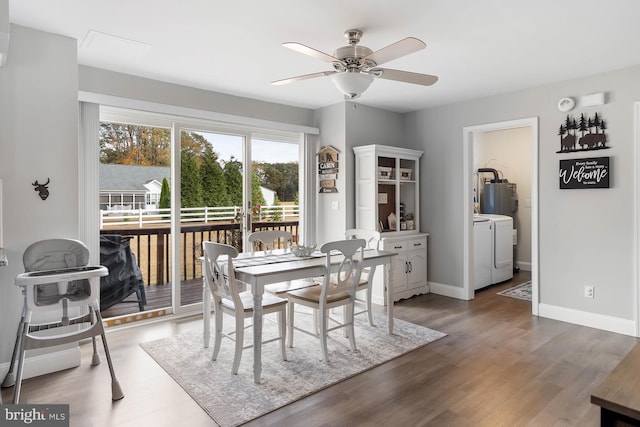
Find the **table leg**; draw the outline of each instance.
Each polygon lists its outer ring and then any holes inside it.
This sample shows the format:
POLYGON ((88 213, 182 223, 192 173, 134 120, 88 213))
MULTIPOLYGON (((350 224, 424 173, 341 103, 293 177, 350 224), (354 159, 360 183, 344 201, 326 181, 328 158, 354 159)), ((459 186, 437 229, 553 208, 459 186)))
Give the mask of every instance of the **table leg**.
POLYGON ((384 269, 386 273, 386 280, 384 281, 387 285, 386 293, 387 301, 387 315, 388 331, 389 335, 393 335, 394 321, 393 313, 394 303, 394 296, 392 279, 393 277, 393 263, 389 262, 386 266, 387 268, 384 269))
POLYGON ((254 362, 253 370, 254 372, 254 382, 259 385, 260 382, 262 365, 261 360, 262 326, 263 321, 262 306, 262 300, 264 289, 262 285, 252 283, 252 291, 254 299, 253 324, 253 340, 254 362))
MULTIPOLYGON (((203 276, 203 321, 204 325, 203 332, 204 348, 208 348, 210 340, 210 326, 211 304, 211 294, 205 278, 203 276)), ((203 270, 204 272, 204 265, 203 270)))

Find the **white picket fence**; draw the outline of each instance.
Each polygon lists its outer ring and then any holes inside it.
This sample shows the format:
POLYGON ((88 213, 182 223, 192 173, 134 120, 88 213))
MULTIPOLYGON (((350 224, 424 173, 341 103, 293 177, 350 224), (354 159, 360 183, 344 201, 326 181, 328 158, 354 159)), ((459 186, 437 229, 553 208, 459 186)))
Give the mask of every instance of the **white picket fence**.
MULTIPOLYGON (((131 226, 137 222, 139 228, 156 224, 170 224, 170 209, 157 209, 153 210, 139 209, 124 209, 122 210, 100 210, 100 228, 107 226, 131 226)), ((240 218, 241 208, 233 206, 229 207, 215 207, 181 208, 181 223, 206 223, 220 221, 228 222, 240 218)), ((285 221, 299 218, 299 205, 279 205, 277 206, 262 206, 253 214, 254 221, 285 221)))

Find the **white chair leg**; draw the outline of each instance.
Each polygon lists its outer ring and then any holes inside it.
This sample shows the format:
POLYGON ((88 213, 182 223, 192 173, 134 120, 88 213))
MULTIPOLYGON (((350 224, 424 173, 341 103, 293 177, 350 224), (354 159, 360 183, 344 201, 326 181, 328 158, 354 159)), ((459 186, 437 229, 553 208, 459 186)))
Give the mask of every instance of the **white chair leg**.
POLYGON ((288 331, 287 333, 288 347, 291 348, 293 347, 294 323, 294 306, 295 304, 290 300, 287 305, 287 325, 288 331))
POLYGON ((327 310, 323 310, 319 324, 320 326, 320 333, 319 335, 323 357, 324 362, 329 362, 328 354, 327 337, 328 331, 327 333, 328 325, 328 318, 329 314, 327 310))
POLYGON ((215 322, 214 345, 212 356, 212 360, 216 361, 220 349, 222 337, 222 330, 223 314, 221 308, 217 306, 214 313, 215 322))
POLYGON ((235 318, 236 322, 236 335, 235 350, 232 369, 232 374, 237 374, 239 369, 244 343, 244 318, 237 314, 235 318))
POLYGON ((355 304, 352 300, 351 304, 345 305, 345 311, 347 319, 345 319, 347 325, 348 334, 350 342, 350 346, 352 351, 357 351, 355 341, 354 322, 354 318, 355 304))
POLYGON ((373 319, 373 315, 371 307, 372 291, 372 286, 371 282, 370 282, 367 287, 366 294, 366 308, 369 322, 371 326, 376 326, 373 319))
POLYGON ((285 342, 286 338, 286 325, 285 320, 286 314, 284 306, 282 310, 278 311, 277 316, 278 314, 278 324, 280 335, 280 340, 282 360, 285 361, 287 360, 286 351, 286 346, 285 342))
POLYGON ((313 330, 315 334, 319 334, 320 332, 319 328, 319 324, 318 320, 319 310, 315 309, 313 309, 313 330))

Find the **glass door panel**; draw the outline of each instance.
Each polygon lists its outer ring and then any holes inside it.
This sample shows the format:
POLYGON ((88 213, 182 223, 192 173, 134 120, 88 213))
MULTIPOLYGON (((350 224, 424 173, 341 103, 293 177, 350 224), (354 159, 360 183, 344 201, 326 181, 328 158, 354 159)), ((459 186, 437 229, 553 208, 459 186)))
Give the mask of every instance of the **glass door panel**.
POLYGON ((171 211, 169 204, 163 205, 162 194, 163 183, 167 188, 170 179, 171 141, 171 129, 155 125, 146 125, 143 120, 135 124, 103 120, 100 124, 100 163, 99 168, 100 238, 101 262, 109 267, 111 274, 101 292, 101 310, 103 318, 108 318, 138 313, 144 311, 160 313, 171 309, 171 294, 169 238, 171 211))
POLYGON ((243 164, 246 136, 180 128, 180 235, 179 241, 180 253, 180 292, 178 306, 182 307, 202 302, 202 275, 200 259, 202 255, 202 240, 208 240, 230 245, 241 251, 244 231, 245 194, 243 172, 243 164))
POLYGON ((251 196, 252 216, 251 231, 262 230, 284 230, 292 233, 294 242, 298 241, 300 226, 299 193, 300 163, 300 145, 296 142, 287 142, 264 139, 254 137, 251 141, 252 173, 251 180, 251 196))

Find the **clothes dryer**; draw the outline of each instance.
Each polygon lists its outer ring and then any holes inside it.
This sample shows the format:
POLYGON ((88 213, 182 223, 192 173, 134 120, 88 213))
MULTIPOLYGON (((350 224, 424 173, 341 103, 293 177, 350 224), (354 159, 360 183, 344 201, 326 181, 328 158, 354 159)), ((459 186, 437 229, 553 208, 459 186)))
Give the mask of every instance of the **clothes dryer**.
POLYGON ((513 275, 513 221, 512 217, 504 215, 486 214, 482 214, 482 217, 488 218, 492 224, 492 256, 491 279, 491 284, 499 283, 511 279, 513 275))
POLYGON ((492 228, 492 223, 490 219, 484 216, 474 215, 473 230, 474 228, 474 250, 473 254, 474 258, 474 291, 485 287, 491 285, 491 273, 493 261, 492 250, 492 243, 493 239, 492 228))

